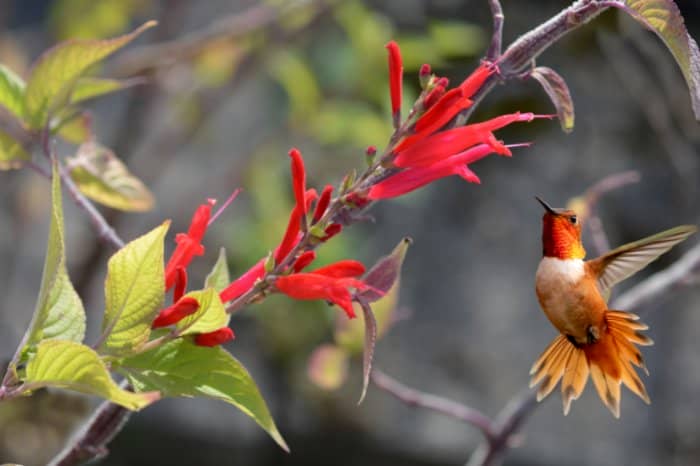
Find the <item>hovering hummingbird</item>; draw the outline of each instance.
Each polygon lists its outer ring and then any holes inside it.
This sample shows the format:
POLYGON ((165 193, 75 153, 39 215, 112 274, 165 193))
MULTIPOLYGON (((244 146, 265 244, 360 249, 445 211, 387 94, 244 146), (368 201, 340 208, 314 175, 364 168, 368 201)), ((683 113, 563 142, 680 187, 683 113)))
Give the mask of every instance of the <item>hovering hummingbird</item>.
POLYGON ((606 301, 612 286, 634 274, 695 232, 697 228, 691 225, 679 226, 622 246, 594 259, 584 260, 585 252, 581 240, 581 224, 574 211, 553 208, 537 197, 544 208, 542 239, 543 243, 543 256, 536 274, 536 292, 541 308, 554 327, 561 333, 545 350, 531 369, 531 387, 539 384, 537 395, 538 402, 550 393, 561 379, 561 386, 564 415, 568 414, 571 402, 579 397, 590 375, 602 402, 619 419, 620 403, 620 385, 624 384, 648 404, 650 400, 643 384, 632 365, 636 366, 648 373, 637 345, 652 345, 654 341, 640 332, 649 328, 636 315, 628 312, 608 309, 606 301))

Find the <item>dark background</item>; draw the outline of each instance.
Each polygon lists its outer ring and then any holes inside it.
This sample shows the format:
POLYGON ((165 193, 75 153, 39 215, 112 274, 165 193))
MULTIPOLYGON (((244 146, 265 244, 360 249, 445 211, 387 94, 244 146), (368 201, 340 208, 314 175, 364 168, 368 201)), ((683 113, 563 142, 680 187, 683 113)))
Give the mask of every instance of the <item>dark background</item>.
MULTIPOLYGON (((528 368, 556 333, 538 308, 532 286, 540 252, 540 207, 532 198, 538 194, 559 207, 604 177, 627 170, 638 170, 642 181, 603 197, 598 210, 613 247, 681 223, 697 223, 700 133, 692 115, 685 82, 662 42, 623 15, 610 11, 549 49, 537 62, 558 70, 567 80, 576 105, 576 128, 572 134, 562 134, 556 122, 541 121, 504 130, 498 136, 509 142, 534 141, 532 148, 517 150, 513 159, 490 157, 473 166, 483 181, 479 187, 450 178, 399 200, 383 202, 371 210, 377 221, 355 227, 321 252, 322 260, 351 256, 371 263, 407 234, 415 239, 404 268, 400 301, 410 318, 399 323, 378 345, 375 365, 408 385, 462 402, 493 416, 528 383, 528 368)), ((477 64, 490 36, 490 17, 486 0, 396 1, 313 3, 298 27, 278 23, 214 49, 207 58, 149 69, 150 83, 89 103, 97 133, 154 191, 158 206, 148 214, 126 214, 103 209, 122 237, 131 239, 169 217, 181 232, 197 204, 208 197, 224 198, 237 186, 246 190, 207 236, 208 253, 194 264, 192 277, 204 277, 220 245, 226 245, 233 273, 243 271, 279 241, 291 202, 286 151, 294 145, 303 150, 314 186, 337 181, 352 167, 362 167, 364 146, 384 144, 390 133, 384 43, 395 37, 405 50, 407 94, 417 93, 416 66, 425 61, 457 83, 477 64), (438 46, 430 31, 437 24, 457 24, 471 41, 438 46)), ((331 311, 326 306, 273 299, 252 307, 231 322, 238 338, 227 347, 246 365, 258 383, 293 454, 283 454, 252 421, 226 404, 199 400, 165 400, 134 416, 112 445, 104 465, 209 464, 253 465, 462 464, 480 440, 478 430, 431 412, 411 409, 373 386, 359 408, 360 362, 355 361, 345 387, 328 394, 307 379, 307 359, 316 346, 331 339, 331 311)), ((653 404, 649 407, 624 389, 621 420, 612 419, 590 385, 564 418, 558 391, 541 404, 522 431, 522 446, 508 454, 506 465, 688 465, 700 463, 700 423, 696 406, 700 387, 698 288, 685 285, 633 312, 642 314, 656 345, 643 351, 652 376, 645 379, 653 404)), ((82 34, 116 35, 151 17, 161 24, 107 63, 103 72, 119 74, 130 49, 176 38, 252 6, 249 1, 24 1, 0 0, 0 61, 22 74, 40 52, 64 37, 82 34)), ((11 355, 29 321, 40 281, 47 227, 49 184, 29 171, 0 172, 0 354, 11 355)), ((0 460, 35 466, 46 460, 94 401, 40 393, 34 397, 0 405, 0 460)), ((95 338, 102 307, 102 287, 108 251, 99 244, 81 212, 66 200, 68 269, 88 309, 88 341, 95 338)), ((495 88, 473 117, 474 121, 517 110, 550 113, 551 105, 535 81, 523 81, 495 88)), ((567 1, 504 1, 506 44, 556 13, 567 1)), ((621 287, 625 288, 678 259, 697 239, 690 239, 621 287)), ((700 5, 694 1, 678 2, 692 36, 700 38, 700 5)), ((597 253, 587 237, 589 254, 597 253)))

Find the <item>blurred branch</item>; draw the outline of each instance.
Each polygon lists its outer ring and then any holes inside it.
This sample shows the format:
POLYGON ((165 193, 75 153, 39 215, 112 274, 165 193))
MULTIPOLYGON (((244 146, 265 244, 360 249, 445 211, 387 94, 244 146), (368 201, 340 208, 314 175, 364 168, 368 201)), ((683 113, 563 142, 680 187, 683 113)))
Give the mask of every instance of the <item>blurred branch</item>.
POLYGON ((371 373, 371 381, 378 388, 392 395, 409 406, 429 409, 435 411, 476 427, 481 431, 488 441, 496 436, 493 430, 492 421, 485 415, 477 410, 457 402, 431 394, 419 391, 402 384, 375 367, 371 373))
POLYGON ((609 192, 623 187, 630 184, 639 182, 641 175, 636 170, 632 170, 608 176, 599 181, 586 191, 584 195, 585 205, 585 212, 583 216, 587 221, 582 218, 582 222, 586 225, 591 233, 592 239, 598 254, 602 254, 610 250, 609 242, 603 228, 601 220, 596 211, 597 204, 600 197, 609 192))
POLYGON ((113 69, 116 74, 122 76, 130 76, 143 73, 181 61, 192 59, 208 45, 214 42, 234 39, 245 36, 257 30, 276 24, 288 14, 304 7, 322 6, 327 4, 327 0, 299 0, 287 2, 282 7, 273 7, 263 3, 254 6, 240 13, 233 14, 214 21, 206 27, 174 40, 132 49, 115 62, 113 69))
POLYGON ((489 0, 489 5, 493 19, 493 32, 491 42, 486 56, 489 61, 495 61, 500 57, 502 50, 502 38, 504 17, 501 5, 499 0, 489 0))
MULTIPOLYGON (((106 446, 121 430, 130 416, 131 412, 121 406, 105 401, 100 404, 92 417, 60 453, 51 460, 47 466, 70 466, 83 463, 96 458, 104 457, 108 452, 106 446)), ((124 381, 120 384, 120 388, 127 388, 128 384, 124 381)))

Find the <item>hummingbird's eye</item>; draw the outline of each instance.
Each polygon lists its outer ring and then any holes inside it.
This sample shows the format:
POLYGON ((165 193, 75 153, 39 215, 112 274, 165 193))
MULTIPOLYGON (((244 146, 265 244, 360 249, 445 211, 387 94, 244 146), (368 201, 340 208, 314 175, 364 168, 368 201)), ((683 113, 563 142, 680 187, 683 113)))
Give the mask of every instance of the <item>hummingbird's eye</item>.
POLYGON ((577 224, 577 216, 575 215, 571 215, 569 218, 571 224, 577 224))

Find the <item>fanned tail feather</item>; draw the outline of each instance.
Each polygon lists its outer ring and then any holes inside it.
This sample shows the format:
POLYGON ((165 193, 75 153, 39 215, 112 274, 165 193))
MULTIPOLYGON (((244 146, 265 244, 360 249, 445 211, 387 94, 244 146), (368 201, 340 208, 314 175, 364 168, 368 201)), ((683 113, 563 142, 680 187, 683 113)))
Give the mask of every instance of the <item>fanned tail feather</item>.
POLYGON ((652 340, 640 332, 649 328, 644 324, 638 321, 639 317, 631 313, 611 310, 605 313, 606 329, 597 342, 585 345, 575 345, 561 334, 547 347, 530 371, 531 376, 530 387, 538 385, 537 394, 538 401, 544 399, 555 387, 560 380, 564 415, 568 414, 572 401, 579 398, 590 375, 597 392, 607 408, 618 418, 620 413, 621 384, 623 384, 649 405, 650 401, 644 385, 632 365, 636 366, 648 373, 639 349, 635 345, 653 345, 652 340))

